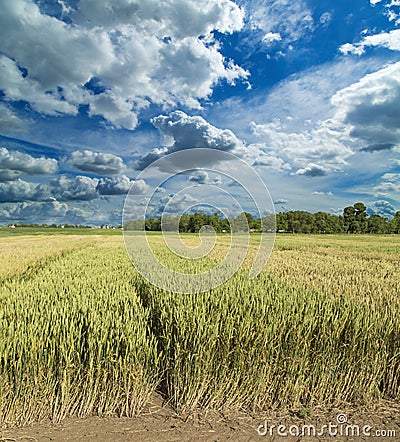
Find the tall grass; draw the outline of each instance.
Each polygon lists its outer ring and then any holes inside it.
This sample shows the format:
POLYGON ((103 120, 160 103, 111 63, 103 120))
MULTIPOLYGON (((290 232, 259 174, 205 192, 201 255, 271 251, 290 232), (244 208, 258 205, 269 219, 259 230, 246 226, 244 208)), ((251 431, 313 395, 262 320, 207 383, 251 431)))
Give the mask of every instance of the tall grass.
POLYGON ((42 265, 5 280, 0 287, 0 418, 3 425, 20 424, 47 417, 59 420, 68 415, 108 414, 129 415, 139 413, 153 392, 158 391, 180 412, 190 412, 197 407, 230 410, 235 409, 260 410, 272 407, 328 406, 346 404, 371 406, 382 398, 400 400, 400 300, 399 237, 377 237, 374 243, 359 237, 352 245, 346 237, 300 237, 280 238, 266 270, 250 281, 244 268, 225 284, 204 294, 177 295, 153 287, 134 271, 118 238, 107 239, 51 257, 42 265))

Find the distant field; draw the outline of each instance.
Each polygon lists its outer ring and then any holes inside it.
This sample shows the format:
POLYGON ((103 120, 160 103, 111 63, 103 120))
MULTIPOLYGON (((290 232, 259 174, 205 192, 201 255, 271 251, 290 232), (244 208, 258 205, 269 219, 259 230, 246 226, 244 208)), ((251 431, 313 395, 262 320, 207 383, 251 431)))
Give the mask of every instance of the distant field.
MULTIPOLYGON (((0 406, 0 422, 2 426, 21 424, 48 417, 59 420, 69 415, 137 415, 154 391, 158 391, 180 412, 190 412, 197 408, 260 410, 270 408, 338 406, 371 406, 382 398, 399 403, 400 398, 400 236, 312 235, 283 235, 277 237, 274 250, 265 270, 256 279, 248 280, 248 268, 243 268, 227 283, 209 292, 191 295, 176 295, 153 287, 134 270, 125 251, 121 231, 73 229, 26 230, 22 237, 18 229, 0 229, 0 406)), ((221 248, 213 251, 213 260, 223 253, 230 235, 221 236, 221 248)), ((259 236, 253 234, 246 267, 256 251, 259 236)), ((160 247, 160 235, 152 235, 155 246, 160 247)), ((187 242, 196 241, 196 237, 188 235, 187 242)), ((166 255, 166 261, 175 259, 166 255)))
POLYGON ((114 229, 86 228, 54 228, 48 227, 44 228, 36 227, 18 227, 14 228, 6 227, 0 227, 0 237, 11 236, 41 235, 98 235, 122 235, 122 230, 118 229, 112 230, 114 229))

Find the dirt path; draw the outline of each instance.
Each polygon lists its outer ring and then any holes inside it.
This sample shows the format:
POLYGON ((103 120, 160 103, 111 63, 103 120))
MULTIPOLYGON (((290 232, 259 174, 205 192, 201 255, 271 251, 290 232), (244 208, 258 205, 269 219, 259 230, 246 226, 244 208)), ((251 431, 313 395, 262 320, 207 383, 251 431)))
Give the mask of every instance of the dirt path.
POLYGON ((160 399, 156 398, 143 415, 133 418, 96 417, 80 418, 68 418, 60 423, 42 422, 33 424, 23 428, 3 430, 0 434, 0 442, 130 442, 134 441, 145 442, 184 442, 207 441, 213 442, 232 441, 267 441, 304 442, 329 441, 340 442, 381 440, 393 442, 400 441, 400 406, 386 403, 373 412, 352 409, 344 410, 332 410, 328 412, 303 410, 303 413, 286 411, 282 412, 271 412, 257 416, 240 413, 231 414, 227 416, 211 412, 207 413, 197 413, 184 419, 169 408, 161 405, 160 399), (342 425, 338 425, 338 418, 343 421, 342 425), (313 434, 314 430, 324 435, 313 434), (277 425, 283 425, 279 430, 277 425), (332 428, 328 429, 331 421, 332 428))

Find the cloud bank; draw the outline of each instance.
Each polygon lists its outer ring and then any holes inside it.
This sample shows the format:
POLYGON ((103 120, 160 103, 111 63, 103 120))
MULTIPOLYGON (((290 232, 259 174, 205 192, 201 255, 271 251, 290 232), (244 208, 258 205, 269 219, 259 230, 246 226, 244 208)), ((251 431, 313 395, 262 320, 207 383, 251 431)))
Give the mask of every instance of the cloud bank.
POLYGON ((25 0, 3 0, 0 15, 0 87, 7 99, 14 102, 23 100, 39 113, 47 115, 78 115, 80 106, 87 105, 89 116, 100 116, 113 127, 133 130, 138 125, 138 113, 150 105, 175 106, 179 104, 194 108, 200 108, 200 101, 211 94, 214 86, 222 80, 232 84, 237 80, 246 79, 249 74, 242 68, 223 56, 213 32, 230 33, 240 30, 243 25, 244 12, 231 0, 207 0, 200 3, 194 0, 172 0, 162 3, 152 0, 114 2, 110 0, 82 0, 77 4, 58 2, 58 7, 52 3, 36 3, 25 0))

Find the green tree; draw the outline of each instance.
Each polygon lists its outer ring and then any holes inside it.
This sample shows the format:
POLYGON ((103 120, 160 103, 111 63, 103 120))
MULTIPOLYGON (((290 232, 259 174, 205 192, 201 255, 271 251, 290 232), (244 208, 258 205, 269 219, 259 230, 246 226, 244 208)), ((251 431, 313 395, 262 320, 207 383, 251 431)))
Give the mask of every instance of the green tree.
POLYGON ((150 218, 145 221, 145 229, 148 231, 160 231, 161 229, 161 220, 160 218, 154 219, 155 218, 150 218))
POLYGON ((388 233, 390 230, 390 225, 387 219, 379 215, 371 215, 368 220, 368 227, 367 229, 368 233, 381 234, 388 233))
POLYGON ((263 232, 274 232, 279 229, 278 228, 278 215, 270 214, 272 215, 264 216, 260 221, 260 228, 261 228, 263 232))
POLYGON ((343 216, 344 220, 345 230, 348 233, 355 233, 357 229, 356 223, 355 212, 356 212, 353 206, 349 206, 344 208, 343 216))
POLYGON ((367 211, 366 213, 367 208, 362 202, 358 202, 354 204, 355 214, 356 223, 357 229, 357 233, 367 233, 368 223, 367 216, 368 218, 367 211))
POLYGON ((400 211, 397 211, 392 219, 390 223, 390 231, 391 233, 400 234, 400 211))
POLYGON ((287 232, 289 228, 288 225, 288 217, 286 212, 281 212, 277 214, 276 215, 276 229, 279 233, 279 231, 283 232, 287 232))

